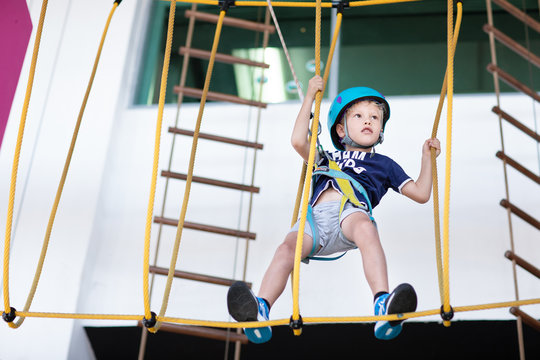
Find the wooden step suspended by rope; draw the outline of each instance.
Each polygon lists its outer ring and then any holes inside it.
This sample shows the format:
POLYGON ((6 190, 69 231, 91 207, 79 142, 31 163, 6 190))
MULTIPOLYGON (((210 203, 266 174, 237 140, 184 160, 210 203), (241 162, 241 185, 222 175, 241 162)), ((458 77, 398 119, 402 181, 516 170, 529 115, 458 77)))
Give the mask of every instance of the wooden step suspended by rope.
MULTIPOLYGON (((256 234, 251 232, 243 231, 221 227, 214 226, 196 223, 184 221, 184 228, 189 229, 208 232, 218 234, 236 237, 239 238, 243 238, 251 240, 255 240, 256 234)), ((154 223, 173 226, 178 226, 178 220, 168 218, 159 216, 154 216, 154 223)))
POLYGON ((489 64, 487 67, 487 70, 492 73, 497 73, 501 79, 508 85, 516 90, 524 93, 534 99, 535 101, 540 102, 540 96, 534 91, 529 88, 512 76, 493 64, 489 64))
POLYGON ((537 175, 532 172, 516 161, 501 151, 496 152, 496 157, 504 161, 509 165, 538 184, 540 184, 540 176, 537 175))
MULTIPOLYGON (((260 62, 258 62, 243 58, 226 54, 216 53, 215 60, 222 63, 233 64, 238 64, 268 69, 270 65, 260 62)), ((191 48, 184 47, 180 47, 179 52, 180 55, 188 55, 191 57, 208 60, 211 56, 211 52, 206 50, 191 48)))
MULTIPOLYGON (((177 270, 174 270, 174 277, 183 279, 196 281, 208 283, 230 287, 237 280, 218 277, 177 270)), ((149 269, 150 273, 161 275, 168 275, 169 268, 160 267, 154 266, 150 266, 149 269)), ((250 289, 253 284, 250 283, 246 283, 250 289)))
MULTIPOLYGON (((210 100, 226 102, 234 103, 244 105, 252 106, 260 108, 266 108, 267 104, 263 102, 260 102, 246 99, 233 95, 216 92, 208 91, 207 94, 207 99, 210 100)), ((174 92, 177 94, 181 93, 185 96, 201 99, 204 90, 187 87, 178 86, 174 86, 174 92)))
POLYGON ((512 314, 517 317, 521 317, 522 321, 529 326, 535 330, 540 332, 540 321, 532 317, 516 307, 511 307, 509 310, 511 314, 512 314))
MULTIPOLYGON (((259 187, 245 185, 236 183, 213 179, 203 177, 193 176, 192 181, 204 184, 233 189, 253 193, 259 193, 260 189, 259 187)), ((169 171, 163 170, 161 173, 162 176, 168 178, 182 180, 187 180, 187 174, 180 173, 169 171)))
POLYGON ((505 10, 519 20, 523 22, 528 26, 533 29, 540 34, 540 23, 539 23, 531 17, 507 1, 505 0, 494 0, 492 1, 505 10))
POLYGON ((526 126, 510 115, 499 108, 499 107, 496 106, 492 108, 492 111, 500 116, 505 120, 520 130, 534 139, 538 142, 540 142, 540 134, 537 133, 526 126))
MULTIPOLYGON (((271 25, 265 25, 265 24, 247 20, 230 17, 225 17, 223 20, 223 25, 254 31, 261 32, 267 31, 271 34, 275 33, 275 26, 271 25)), ((218 15, 197 11, 187 10, 185 12, 185 17, 188 18, 192 17, 197 20, 217 24, 219 17, 218 15)))
POLYGON ((512 204, 507 200, 503 198, 500 202, 500 205, 505 208, 509 209, 512 213, 519 217, 523 220, 539 230, 540 230, 540 221, 536 220, 535 218, 528 214, 524 211, 516 206, 512 204))
POLYGON ((483 27, 484 32, 488 33, 492 33, 497 40, 502 44, 534 65, 540 68, 540 58, 528 50, 517 42, 506 35, 499 30, 488 24, 485 24, 483 27))
MULTIPOLYGON (((249 339, 243 334, 238 334, 235 329, 220 329, 198 326, 181 325, 168 323, 161 323, 160 330, 161 331, 199 337, 223 341, 239 342, 243 344, 247 344, 249 339)), ((142 321, 139 321, 137 325, 142 328, 142 321)))
MULTIPOLYGON (((203 133, 199 133, 199 138, 209 140, 231 144, 261 150, 263 149, 263 145, 258 143, 240 140, 235 139, 226 137, 219 136, 203 133)), ((175 134, 189 136, 193 136, 195 132, 188 130, 182 129, 174 127, 169 127, 169 132, 175 134)))
POLYGON ((540 269, 539 269, 513 252, 509 250, 505 252, 504 256, 508 259, 516 262, 516 264, 533 275, 540 279, 540 269))

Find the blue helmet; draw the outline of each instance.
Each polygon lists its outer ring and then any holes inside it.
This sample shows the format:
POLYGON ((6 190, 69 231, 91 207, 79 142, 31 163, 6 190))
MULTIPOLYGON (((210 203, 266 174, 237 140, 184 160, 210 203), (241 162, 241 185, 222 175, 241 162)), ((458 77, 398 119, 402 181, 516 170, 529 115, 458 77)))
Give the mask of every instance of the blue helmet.
MULTIPOLYGON (((342 91, 334 100, 329 111, 327 125, 333 143, 336 148, 340 150, 345 150, 336 131, 336 124, 339 122, 348 106, 352 103, 358 100, 373 100, 383 105, 384 109, 382 131, 384 132, 385 125, 390 116, 390 110, 389 105, 384 96, 377 91, 368 87, 354 87, 342 91)), ((377 143, 372 146, 376 145, 378 143, 382 142, 381 138, 377 143)))

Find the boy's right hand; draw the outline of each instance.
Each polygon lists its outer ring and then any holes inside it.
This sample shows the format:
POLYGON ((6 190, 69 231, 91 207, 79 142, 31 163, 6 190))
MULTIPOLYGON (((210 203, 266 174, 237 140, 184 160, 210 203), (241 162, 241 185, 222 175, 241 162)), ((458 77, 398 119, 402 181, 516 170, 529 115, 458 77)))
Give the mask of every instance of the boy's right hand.
POLYGON ((319 75, 316 75, 309 80, 308 89, 306 95, 306 97, 314 100, 318 91, 322 91, 324 86, 323 82, 323 78, 319 75))

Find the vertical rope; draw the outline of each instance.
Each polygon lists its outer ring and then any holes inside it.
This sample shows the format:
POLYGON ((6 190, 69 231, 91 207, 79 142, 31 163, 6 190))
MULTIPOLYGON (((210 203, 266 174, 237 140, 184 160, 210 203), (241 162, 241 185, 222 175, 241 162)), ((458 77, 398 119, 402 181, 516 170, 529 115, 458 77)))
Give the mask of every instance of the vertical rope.
POLYGON ((166 89, 173 35, 176 4, 176 0, 171 0, 169 14, 168 28, 161 82, 158 111, 156 126, 153 166, 151 184, 147 212, 145 232, 143 275, 143 291, 145 315, 146 320, 152 317, 150 309, 149 286, 149 257, 151 230, 155 198, 156 187, 159 159, 161 133, 166 89))
MULTIPOLYGON (((293 272, 292 276, 293 280, 293 309, 292 320, 296 321, 300 319, 299 306, 299 273, 303 241, 303 236, 305 228, 311 182, 307 180, 304 184, 303 204, 301 214, 301 219, 299 225, 298 234, 295 252, 295 258, 293 272)), ((312 125, 312 134, 306 174, 306 179, 311 179, 312 174, 316 148, 319 119, 320 106, 322 98, 322 92, 317 92, 314 114, 312 125)), ((320 42, 321 20, 321 0, 316 0, 315 43, 315 54, 316 74, 320 76, 320 42)), ((301 329, 293 329, 294 335, 301 335, 301 329)))
MULTIPOLYGON (((216 29, 212 48, 208 66, 198 115, 194 132, 188 172, 187 176, 183 201, 180 217, 178 223, 175 241, 170 263, 166 286, 165 288, 159 317, 163 317, 166 311, 168 305, 168 301, 172 285, 182 234, 190 193, 193 176, 193 171, 201 123, 214 65, 222 27, 226 11, 221 9, 216 29)), ((161 322, 159 320, 155 327, 149 330, 155 333, 159 328, 161 322)))
POLYGON ((36 36, 34 43, 32 59, 23 107, 19 125, 18 133, 11 173, 11 181, 9 195, 9 200, 7 214, 6 229, 4 247, 3 285, 4 303, 5 313, 11 313, 9 294, 9 262, 11 235, 12 229, 17 176, 21 150, 28 109, 32 91, 35 72, 39 50, 44 21, 48 4, 48 0, 43 0, 40 15, 36 36))
MULTIPOLYGON (((439 289, 441 304, 444 300, 443 277, 441 247, 440 221, 439 208, 438 177, 437 173, 436 150, 432 148, 431 151, 432 175, 433 181, 433 197, 434 219, 435 245, 439 289)), ((436 138, 445 97, 447 92, 447 79, 448 73, 446 69, 434 123, 430 138, 436 138)), ((454 33, 453 45, 454 57, 462 18, 462 7, 460 3, 458 5, 458 12, 454 33)))
MULTIPOLYGON (((446 175, 444 199, 443 230, 443 293, 444 297, 443 308, 444 312, 451 312, 450 302, 449 275, 449 214, 450 192, 451 166, 451 152, 452 128, 453 85, 454 69, 452 44, 453 46, 453 0, 448 0, 447 21, 447 80, 448 84, 447 91, 447 112, 446 157, 446 175)), ((444 326, 450 326, 450 321, 443 321, 444 326)))
MULTIPOLYGON (((518 343, 520 354, 520 359, 525 360, 525 353, 523 337, 523 327, 521 317, 517 317, 517 323, 518 343)), ((512 216, 510 208, 506 208, 508 227, 509 225, 509 234, 511 251, 515 252, 512 216)), ((491 64, 497 65, 497 61, 495 41, 493 33, 488 32, 490 47, 491 64)), ((519 300, 519 295, 517 275, 517 265, 514 259, 512 261, 512 272, 514 283, 514 292, 516 300, 519 300)), ((496 103, 497 107, 500 107, 500 86, 498 74, 497 72, 493 72, 493 79, 496 98, 496 103)), ((503 159, 503 173, 506 199, 510 201, 507 167, 506 159, 503 159)), ((502 120, 502 116, 498 115, 499 132, 501 143, 501 149, 504 154, 505 152, 505 144, 502 120)), ((491 0, 486 0, 486 6, 488 21, 488 25, 494 26, 491 0)))
MULTIPOLYGON (((59 185, 58 186, 52 209, 50 214, 45 236, 42 247, 41 252, 31 288, 24 307, 23 312, 28 312, 36 292, 46 255, 55 218, 67 176, 73 153, 85 109, 93 83, 104 43, 113 14, 118 6, 118 2, 115 2, 109 14, 100 42, 92 71, 78 116, 71 142, 65 162, 59 185)), ((21 316, 15 323, 9 323, 9 327, 16 328, 21 326, 24 321, 25 317, 21 316)))
MULTIPOLYGON (((186 53, 183 59, 182 68, 180 76, 179 85, 183 87, 186 81, 188 65, 190 57, 189 53, 186 53)), ((139 348, 138 360, 143 360, 145 355, 148 333, 143 327, 142 329, 141 340, 139 348)), ((190 17, 188 25, 188 30, 186 36, 186 40, 185 47, 190 49, 192 40, 195 22, 195 17, 190 17)), ((155 254, 154 253, 153 265, 156 266, 158 262, 159 251, 160 247, 163 224, 159 223, 158 232, 156 239, 155 254)), ((164 215, 170 179, 167 177, 165 180, 164 192, 160 215, 162 218, 164 215)), ((183 92, 180 91, 177 98, 177 106, 174 127, 178 127, 180 110, 183 102, 183 92)), ((168 171, 170 171, 172 166, 172 160, 176 142, 176 136, 173 135, 170 149, 168 165, 168 171)), ((149 297, 152 297, 155 274, 152 274, 150 280, 149 297)), ((192 4, 191 10, 196 12, 197 4, 192 4)))

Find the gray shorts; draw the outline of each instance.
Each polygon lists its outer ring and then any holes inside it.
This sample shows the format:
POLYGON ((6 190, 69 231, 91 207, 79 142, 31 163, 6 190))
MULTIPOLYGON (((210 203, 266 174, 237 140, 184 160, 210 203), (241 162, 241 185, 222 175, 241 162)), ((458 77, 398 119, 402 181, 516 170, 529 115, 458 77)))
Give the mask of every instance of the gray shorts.
MULTIPOLYGON (((349 215, 355 212, 362 212, 369 215, 365 209, 359 208, 348 202, 346 203, 340 219, 339 213, 341 201, 324 202, 313 207, 313 220, 317 227, 319 236, 315 245, 315 251, 311 256, 321 256, 330 255, 338 252, 342 252, 357 248, 355 244, 344 236, 341 230, 341 222, 349 215)), ((313 238, 313 232, 308 221, 306 223, 304 233, 313 238)), ((299 227, 299 220, 291 229, 290 232, 297 232, 299 227)))

